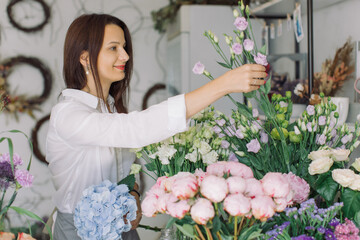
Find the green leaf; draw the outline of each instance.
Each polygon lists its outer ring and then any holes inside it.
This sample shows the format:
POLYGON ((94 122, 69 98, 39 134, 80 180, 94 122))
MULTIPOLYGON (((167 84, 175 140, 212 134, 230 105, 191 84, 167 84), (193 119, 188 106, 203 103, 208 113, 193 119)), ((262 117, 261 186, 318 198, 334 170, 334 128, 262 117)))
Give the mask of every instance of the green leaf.
POLYGON ((213 219, 213 228, 212 230, 214 234, 215 236, 217 231, 218 232, 221 228, 221 223, 220 219, 218 215, 216 215, 213 219))
POLYGON ((220 232, 220 237, 221 235, 222 240, 233 240, 233 235, 225 235, 224 233, 220 232))
POLYGON ((157 170, 155 163, 156 162, 152 162, 145 164, 146 169, 149 171, 153 172, 157 170))
POLYGON ((264 86, 265 86, 265 94, 269 94, 269 93, 271 89, 271 80, 272 76, 270 75, 269 79, 267 81, 264 86))
POLYGON ((238 238, 239 239, 255 239, 260 236, 262 236, 261 231, 261 227, 260 229, 259 224, 255 224, 251 226, 252 227, 242 229, 238 238))
POLYGON ((266 44, 264 44, 259 51, 261 54, 266 55, 266 44))
POLYGON ((51 228, 37 215, 34 213, 25 209, 18 207, 12 206, 11 209, 15 210, 18 214, 22 215, 26 215, 31 218, 35 220, 39 221, 44 224, 50 236, 50 238, 51 240, 53 239, 52 234, 51 228))
POLYGON ((354 219, 354 223, 356 224, 359 229, 360 227, 360 211, 359 211, 355 214, 354 219))
POLYGON ((165 228, 167 229, 171 227, 178 219, 173 217, 171 217, 167 223, 167 224, 165 228))
POLYGON ((329 203, 333 203, 334 199, 339 187, 339 184, 334 181, 331 175, 331 173, 330 171, 326 173, 320 175, 315 184, 316 191, 329 203))
POLYGON ((182 226, 175 223, 174 223, 179 230, 185 235, 192 238, 193 240, 194 236, 194 230, 192 226, 193 225, 187 224, 182 225, 182 226))
POLYGON ((230 69, 232 69, 231 66, 230 66, 227 64, 220 62, 216 62, 223 67, 230 69))
POLYGON ((343 192, 341 196, 341 200, 344 204, 343 208, 342 209, 345 216, 346 217, 350 219, 352 219, 356 216, 354 215, 359 212, 360 200, 360 192, 351 190, 352 189, 346 188, 343 192))
POLYGON ((256 94, 256 91, 251 91, 253 92, 244 93, 244 96, 247 98, 254 98, 256 94))
POLYGON ((127 176, 117 183, 118 185, 123 184, 127 185, 130 191, 131 190, 134 188, 135 182, 135 178, 134 174, 131 174, 127 176))

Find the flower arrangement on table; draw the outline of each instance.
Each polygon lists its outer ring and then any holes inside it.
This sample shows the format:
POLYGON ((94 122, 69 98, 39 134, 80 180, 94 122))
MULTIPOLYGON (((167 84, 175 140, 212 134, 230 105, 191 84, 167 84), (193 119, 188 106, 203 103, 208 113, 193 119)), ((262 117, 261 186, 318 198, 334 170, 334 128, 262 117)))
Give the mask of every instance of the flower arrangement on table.
MULTIPOLYGON (((21 169, 23 162, 22 158, 16 153, 14 153, 14 147, 12 139, 7 135, 12 134, 23 134, 28 141, 32 154, 32 144, 28 137, 22 132, 18 130, 2 131, 0 134, 4 136, 0 138, 0 143, 6 141, 8 144, 9 153, 0 153, 0 189, 2 193, 0 201, 0 236, 5 239, 15 239, 15 234, 8 232, 3 232, 6 230, 10 230, 5 228, 6 214, 10 208, 20 214, 26 215, 45 224, 41 218, 35 214, 23 208, 12 206, 13 202, 14 202, 19 190, 24 187, 31 187, 33 180, 33 176, 29 172, 31 164, 32 155, 31 155, 26 169, 21 169), (7 194, 12 190, 13 190, 10 196, 7 194)), ((0 113, 8 102, 8 97, 1 93, 0 94, 0 113)), ((23 239, 33 239, 31 236, 25 233, 18 233, 18 240, 23 239)), ((52 240, 51 230, 46 226, 50 236, 52 240)))
MULTIPOLYGON (((326 59, 322 64, 322 68, 321 72, 315 73, 313 79, 313 91, 311 94, 310 103, 315 104, 319 103, 321 99, 319 94, 324 92, 325 96, 335 96, 336 92, 341 89, 346 80, 350 79, 355 69, 353 62, 352 56, 353 44, 349 38, 343 46, 337 49, 335 55, 333 59, 326 59)), ((307 84, 298 83, 294 90, 294 94, 301 98, 305 98, 310 96, 307 84)))
MULTIPOLYGON (((270 174, 286 174, 297 179, 298 184, 293 187, 302 186, 304 182, 310 185, 309 195, 317 204, 311 207, 319 211, 326 211, 326 218, 317 219, 316 223, 303 213, 301 205, 299 210, 302 214, 294 215, 290 219, 283 210, 292 201, 284 202, 277 214, 270 218, 266 217, 267 221, 262 223, 257 220, 251 206, 247 213, 251 220, 246 219, 247 226, 239 226, 234 218, 224 214, 232 214, 226 211, 224 199, 220 200, 221 204, 214 204, 215 201, 208 200, 215 210, 210 207, 204 213, 210 214, 202 228, 196 229, 197 223, 192 216, 192 210, 198 198, 206 198, 201 185, 201 169, 191 173, 180 173, 175 178, 170 174, 160 174, 156 184, 149 192, 143 203, 144 215, 151 216, 157 213, 165 213, 177 218, 168 223, 168 227, 174 222, 184 234, 195 233, 201 239, 201 234, 209 239, 332 239, 324 233, 342 234, 341 229, 351 226, 351 230, 344 234, 355 234, 360 224, 359 159, 352 164, 349 158, 351 152, 358 147, 360 133, 359 124, 355 123, 355 130, 350 130, 346 124, 338 126, 338 115, 335 111, 337 107, 323 93, 319 93, 320 102, 316 105, 309 105, 298 120, 291 119, 292 109, 291 92, 286 92, 285 96, 277 94, 269 95, 271 84, 271 75, 265 84, 258 91, 244 94, 248 101, 246 105, 228 96, 235 106, 230 117, 216 110, 206 122, 223 142, 222 148, 226 150, 229 161, 237 161, 249 167, 255 179, 262 181, 270 174), (279 228, 284 233, 277 238, 266 232, 279 228), (181 191, 187 184, 191 186, 185 196, 178 195, 177 191, 181 191), (338 220, 340 231, 330 224, 329 218, 338 220), (319 229, 320 225, 326 229, 321 229, 313 236, 312 227, 319 229), (299 224, 300 231, 295 231, 292 224, 299 224), (250 99, 254 99, 256 104, 251 104, 250 99), (297 219, 307 219, 300 223, 297 219), (237 225, 237 231, 233 231, 237 225)), ((223 61, 218 63, 223 67, 232 69, 247 63, 255 63, 267 66, 265 47, 258 48, 253 37, 248 7, 239 1, 239 10, 234 10, 235 23, 234 37, 225 34, 225 40, 230 50, 229 57, 220 47, 218 38, 212 31, 206 31, 205 34, 223 61)), ((198 61, 192 70, 196 74, 202 74, 212 80, 214 76, 198 61)), ((232 177, 226 171, 223 176, 218 176, 226 181, 232 177)), ((217 192, 215 183, 208 192, 217 192)), ((213 165, 208 165, 206 170, 202 169, 206 174, 213 165)), ((297 207, 299 202, 294 201, 292 207, 297 207)), ((185 150, 181 155, 186 156, 189 150, 185 150)), ((166 168, 158 162, 158 168, 166 168)), ((154 158, 147 158, 150 162, 154 162, 154 158)), ((263 192, 267 191, 267 187, 263 187, 263 192)), ((154 167, 147 170, 155 171, 154 167)), ((276 206, 281 203, 274 202, 276 206)), ((145 147, 148 151, 151 147, 145 147)), ((238 204, 238 207, 246 206, 238 204)))

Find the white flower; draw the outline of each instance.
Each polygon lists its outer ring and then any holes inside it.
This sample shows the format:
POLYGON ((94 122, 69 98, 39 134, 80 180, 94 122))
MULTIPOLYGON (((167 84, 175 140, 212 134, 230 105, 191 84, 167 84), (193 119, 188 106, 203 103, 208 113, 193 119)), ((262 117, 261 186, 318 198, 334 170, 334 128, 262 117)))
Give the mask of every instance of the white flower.
POLYGON ((301 133, 297 126, 294 126, 294 130, 296 135, 302 134, 301 133))
POLYGON ((311 162, 309 166, 308 170, 310 174, 310 175, 321 174, 327 172, 333 164, 333 160, 329 157, 325 157, 323 158, 319 158, 311 162))
POLYGON ((203 155, 204 155, 210 152, 211 151, 211 147, 207 142, 203 141, 200 142, 199 152, 203 155))
POLYGON ((194 162, 194 164, 197 160, 197 153, 195 149, 193 152, 186 154, 185 159, 187 159, 191 162, 194 162))
POLYGON ((353 182, 349 185, 349 188, 355 191, 360 191, 360 175, 356 174, 355 173, 355 178, 353 182))
POLYGON ((313 151, 309 153, 311 154, 308 154, 308 158, 312 160, 316 160, 322 158, 327 158, 331 156, 332 152, 329 150, 319 150, 317 151, 313 151))
POLYGON ((344 161, 348 160, 348 157, 350 153, 350 150, 348 149, 332 149, 331 151, 331 155, 335 162, 336 161, 344 161))
POLYGON ((207 164, 208 165, 212 164, 213 163, 217 162, 219 154, 218 156, 218 153, 213 150, 213 151, 210 152, 204 155, 203 156, 203 163, 207 164))
POLYGON ((355 168, 359 173, 360 171, 360 158, 356 158, 354 162, 351 166, 355 168))
POLYGON ((356 175, 352 170, 348 169, 336 169, 332 171, 332 177, 334 180, 335 181, 344 187, 348 187, 355 181, 356 175))
POLYGON ((301 95, 304 90, 304 88, 303 84, 299 83, 298 83, 295 88, 294 90, 294 94, 298 96, 301 95))
POLYGON ((175 146, 169 145, 163 145, 158 148, 158 152, 155 153, 150 155, 151 158, 155 158, 157 155, 159 158, 159 159, 163 165, 167 165, 170 163, 169 160, 177 151, 174 147, 175 146))
POLYGON ((279 104, 281 108, 287 107, 288 105, 289 104, 283 101, 282 100, 279 104))
POLYGON ((141 165, 137 164, 132 164, 130 170, 130 174, 135 174, 139 173, 141 169, 141 165))

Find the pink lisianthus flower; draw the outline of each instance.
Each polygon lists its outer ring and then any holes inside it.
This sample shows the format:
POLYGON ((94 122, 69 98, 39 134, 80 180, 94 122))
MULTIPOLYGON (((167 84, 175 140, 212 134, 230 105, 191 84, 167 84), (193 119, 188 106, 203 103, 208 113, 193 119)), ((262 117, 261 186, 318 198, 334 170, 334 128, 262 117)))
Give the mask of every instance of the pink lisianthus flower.
POLYGON ((34 176, 30 174, 27 170, 16 169, 15 172, 15 178, 18 183, 23 187, 31 187, 31 186, 33 182, 34 176))
MULTIPOLYGON (((14 153, 13 156, 13 162, 14 166, 18 166, 23 164, 23 162, 20 156, 16 153, 14 153)), ((0 162, 6 162, 11 163, 10 159, 10 155, 9 153, 5 153, 0 155, 0 162)))
POLYGON ((224 178, 215 176, 213 175, 207 175, 203 180, 200 186, 200 190, 201 194, 212 202, 216 203, 221 202, 225 198, 228 193, 228 188, 226 180, 224 178))
POLYGON ((275 214, 275 204, 271 197, 265 195, 263 196, 258 196, 253 199, 251 199, 251 203, 252 215, 257 219, 258 219, 263 222, 264 221, 271 217, 275 214))
POLYGON ((174 182, 172 186, 172 194, 178 198, 179 199, 183 200, 194 197, 195 195, 198 191, 198 182, 196 177, 192 174, 188 172, 180 172, 174 176, 174 182))
POLYGON ((244 17, 237 17, 234 22, 234 25, 237 26, 235 27, 241 31, 243 31, 247 28, 248 24, 248 23, 244 17))
POLYGON ((290 190, 290 186, 287 180, 283 175, 282 173, 274 172, 269 172, 259 181, 262 183, 263 189, 265 194, 271 197, 277 198, 281 198, 286 197, 290 190))
POLYGON ((142 214, 147 217, 153 217, 156 215, 157 211, 157 199, 155 196, 151 195, 147 195, 143 200, 141 204, 142 214))
POLYGON ((199 187, 200 185, 203 180, 206 175, 207 177, 207 172, 205 172, 201 169, 196 169, 194 175, 196 176, 198 183, 199 187))
POLYGON ((243 50, 242 45, 239 43, 235 43, 232 45, 232 49, 234 53, 238 55, 242 54, 243 50))
POLYGON ((264 195, 263 185, 262 185, 260 181, 254 178, 247 178, 249 179, 245 179, 246 184, 246 188, 244 194, 246 196, 251 198, 255 198, 255 197, 264 195))
POLYGON ((248 143, 246 145, 248 153, 249 152, 251 152, 258 153, 261 148, 261 146, 258 140, 257 139, 253 139, 248 143))
POLYGON ((244 193, 246 189, 246 183, 244 179, 242 177, 238 176, 232 176, 226 179, 226 181, 228 186, 229 192, 230 194, 239 193, 244 193))
POLYGON ((238 162, 227 162, 225 166, 225 171, 232 176, 239 176, 245 179, 249 178, 253 178, 253 173, 250 167, 249 167, 242 163, 238 162))
POLYGON ((253 41, 249 39, 245 39, 243 43, 244 47, 246 51, 252 51, 254 47, 254 43, 253 41))
POLYGON ((214 175, 220 177, 224 177, 222 176, 226 173, 226 169, 227 163, 226 161, 219 161, 207 166, 206 173, 209 175, 214 175))
POLYGON ((198 198, 195 203, 191 208, 190 213, 192 218, 197 224, 204 225, 211 219, 215 216, 215 213, 214 208, 212 204, 208 199, 202 198, 198 198))
POLYGON ((260 53, 257 53, 256 57, 254 54, 254 59, 256 63, 264 66, 267 66, 268 64, 266 57, 267 56, 260 53))
POLYGON ((297 176, 291 172, 287 173, 289 174, 283 174, 287 179, 290 185, 290 187, 294 194, 293 198, 293 202, 296 203, 301 203, 308 199, 308 198, 310 191, 310 187, 308 183, 303 179, 297 176))
POLYGON ((194 74, 200 75, 203 74, 203 73, 205 69, 205 67, 200 61, 198 62, 194 65, 193 70, 192 70, 194 74))
POLYGON ((225 198, 224 203, 224 209, 232 216, 243 216, 249 213, 251 208, 250 199, 246 197, 242 194, 238 193, 239 194, 230 194, 225 198))
POLYGON ((176 218, 181 219, 188 213, 190 209, 190 205, 187 202, 187 200, 180 200, 180 201, 173 195, 168 198, 167 207, 167 211, 171 216, 176 218))

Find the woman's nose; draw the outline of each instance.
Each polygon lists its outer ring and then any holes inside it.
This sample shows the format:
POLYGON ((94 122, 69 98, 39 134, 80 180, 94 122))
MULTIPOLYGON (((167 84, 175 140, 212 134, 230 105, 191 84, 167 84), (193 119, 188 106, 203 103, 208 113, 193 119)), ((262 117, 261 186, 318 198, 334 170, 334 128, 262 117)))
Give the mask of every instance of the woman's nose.
POLYGON ((129 60, 129 56, 125 50, 126 49, 121 49, 119 56, 119 59, 124 62, 127 62, 129 60))

